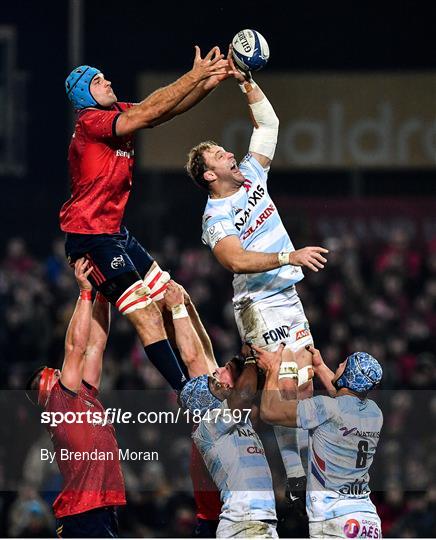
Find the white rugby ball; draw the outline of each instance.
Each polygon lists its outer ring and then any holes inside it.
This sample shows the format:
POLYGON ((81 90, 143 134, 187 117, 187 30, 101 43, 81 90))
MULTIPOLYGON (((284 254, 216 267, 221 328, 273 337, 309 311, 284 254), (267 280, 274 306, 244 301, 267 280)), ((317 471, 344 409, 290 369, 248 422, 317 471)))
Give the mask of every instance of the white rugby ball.
POLYGON ((232 52, 233 58, 238 67, 245 71, 257 71, 265 66, 269 58, 269 47, 267 42, 263 36, 257 31, 250 29, 244 29, 237 33, 232 40, 232 52))

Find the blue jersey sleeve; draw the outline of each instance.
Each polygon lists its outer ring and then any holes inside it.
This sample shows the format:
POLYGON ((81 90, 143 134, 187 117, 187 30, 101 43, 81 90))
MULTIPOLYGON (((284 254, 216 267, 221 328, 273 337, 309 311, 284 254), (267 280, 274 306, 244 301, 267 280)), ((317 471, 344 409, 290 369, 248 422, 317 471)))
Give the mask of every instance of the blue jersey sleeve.
POLYGON ((297 409, 297 426, 306 429, 313 429, 333 418, 336 416, 336 408, 334 398, 323 396, 315 396, 315 397, 302 400, 298 402, 297 409))
POLYGON ((204 216, 202 229, 202 242, 213 250, 218 242, 227 236, 234 235, 239 236, 239 233, 233 222, 232 216, 223 212, 222 214, 217 213, 211 216, 204 216))
POLYGON ((259 181, 266 184, 268 177, 268 170, 264 169, 258 161, 249 153, 243 159, 239 165, 239 169, 245 178, 250 181, 259 181))

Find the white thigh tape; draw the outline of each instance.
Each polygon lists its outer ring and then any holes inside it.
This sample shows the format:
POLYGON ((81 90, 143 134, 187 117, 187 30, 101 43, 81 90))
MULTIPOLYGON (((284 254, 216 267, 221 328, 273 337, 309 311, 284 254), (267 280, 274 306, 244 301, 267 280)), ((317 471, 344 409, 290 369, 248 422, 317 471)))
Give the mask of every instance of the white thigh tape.
POLYGON ((116 303, 116 306, 121 314, 125 315, 140 309, 144 308, 152 302, 152 301, 149 295, 150 291, 149 289, 142 280, 138 280, 125 291, 119 298, 116 303))
POLYGON ((304 366, 304 367, 298 370, 298 386, 301 386, 313 378, 310 375, 309 370, 313 370, 312 366, 304 366))
POLYGON ((295 379, 295 380, 299 378, 299 371, 296 362, 284 361, 283 361, 280 366, 279 374, 278 378, 279 380, 288 378, 291 379, 295 379))
POLYGON ((161 300, 164 296, 167 285, 171 278, 169 273, 164 271, 156 264, 155 268, 147 274, 144 280, 145 285, 147 285, 150 290, 150 298, 154 301, 161 300))

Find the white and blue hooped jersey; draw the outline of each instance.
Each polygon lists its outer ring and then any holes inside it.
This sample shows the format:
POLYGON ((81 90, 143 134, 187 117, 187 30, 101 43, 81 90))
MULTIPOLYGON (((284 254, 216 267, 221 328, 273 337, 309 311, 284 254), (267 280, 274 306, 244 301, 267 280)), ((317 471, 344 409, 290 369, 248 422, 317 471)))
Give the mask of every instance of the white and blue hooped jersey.
POLYGON ((379 439, 383 421, 383 415, 376 403, 368 399, 364 400, 348 395, 336 397, 317 396, 300 401, 297 408, 297 426, 309 430, 309 452, 307 494, 307 506, 309 521, 322 521, 356 512, 378 513, 370 499, 369 472, 379 439))
POLYGON ((198 427, 192 436, 220 493, 222 504, 220 519, 225 519, 236 522, 243 521, 276 520, 275 500, 271 474, 262 443, 254 429, 249 419, 245 422, 247 412, 242 410, 242 421, 236 422, 226 400, 222 403, 221 408, 210 410, 209 415, 203 418, 198 427))
MULTIPOLYGON (((203 217, 202 234, 202 241, 213 250, 218 242, 227 236, 235 235, 240 239, 242 246, 245 250, 269 253, 285 251, 294 251, 294 247, 282 222, 278 212, 267 191, 267 172, 252 155, 248 154, 239 165, 240 170, 246 179, 244 185, 234 194, 228 197, 220 199, 208 199, 203 217)), ((235 274, 233 282, 234 294, 233 302, 237 305, 242 305, 248 300, 257 301, 275 294, 288 288, 303 278, 303 273, 300 267, 287 265, 270 271, 254 274, 235 274)))

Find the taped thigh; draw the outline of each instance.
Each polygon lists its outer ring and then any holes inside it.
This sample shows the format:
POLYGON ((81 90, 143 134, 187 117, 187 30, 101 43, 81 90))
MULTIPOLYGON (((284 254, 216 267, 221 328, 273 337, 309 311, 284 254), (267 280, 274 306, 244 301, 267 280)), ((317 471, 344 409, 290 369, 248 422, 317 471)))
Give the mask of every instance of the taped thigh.
POLYGON ((148 287, 151 300, 156 301, 163 299, 167 286, 167 284, 171 278, 170 274, 167 272, 162 270, 156 262, 151 269, 146 275, 144 279, 144 284, 148 287))
POLYGON ((115 304, 121 314, 126 315, 135 311, 146 307, 153 301, 150 297, 148 288, 142 280, 138 280, 125 290, 123 294, 118 299, 115 304))

